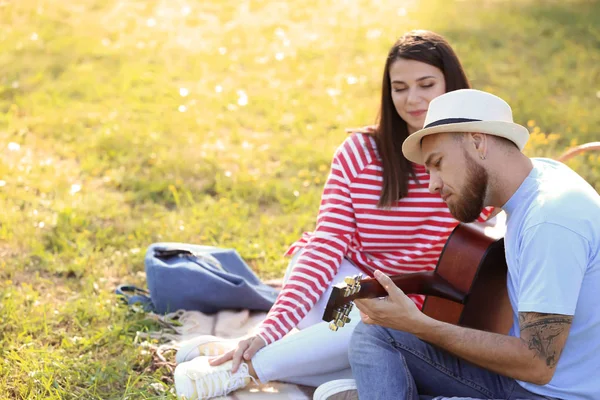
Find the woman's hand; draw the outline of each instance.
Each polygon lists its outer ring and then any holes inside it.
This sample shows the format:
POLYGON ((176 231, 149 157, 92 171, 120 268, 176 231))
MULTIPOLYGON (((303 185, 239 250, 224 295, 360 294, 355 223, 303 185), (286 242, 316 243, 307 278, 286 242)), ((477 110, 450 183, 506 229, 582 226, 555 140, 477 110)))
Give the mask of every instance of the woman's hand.
POLYGON ((220 365, 230 360, 233 360, 232 373, 236 373, 243 360, 248 361, 252 359, 256 352, 266 345, 263 339, 257 335, 239 342, 236 348, 231 350, 224 354, 216 358, 210 359, 209 364, 215 366, 220 365))

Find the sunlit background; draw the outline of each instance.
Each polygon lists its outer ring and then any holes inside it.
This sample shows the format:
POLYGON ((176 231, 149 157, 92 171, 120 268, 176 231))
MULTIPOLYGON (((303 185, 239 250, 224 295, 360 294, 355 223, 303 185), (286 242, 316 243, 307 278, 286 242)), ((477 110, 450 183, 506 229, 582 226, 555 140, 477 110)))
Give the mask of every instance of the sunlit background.
MULTIPOLYGON (((432 29, 446 36, 457 52, 474 87, 493 92, 511 103, 516 121, 527 126, 533 134, 526 152, 533 156, 556 157, 571 146, 600 139, 600 1, 539 0, 308 1, 154 0, 0 0, 0 392, 11 398, 43 399, 172 397, 170 371, 152 363, 152 355, 133 344, 134 333, 154 325, 117 304, 113 291, 117 283, 145 284, 143 253, 155 241, 176 241, 234 247, 264 279, 279 278, 287 262, 281 254, 304 231, 313 229, 321 191, 333 152, 346 136, 344 129, 375 122, 383 67, 388 49, 403 32, 416 28, 432 29)), ((587 153, 570 160, 569 164, 600 190, 599 153, 587 153)))

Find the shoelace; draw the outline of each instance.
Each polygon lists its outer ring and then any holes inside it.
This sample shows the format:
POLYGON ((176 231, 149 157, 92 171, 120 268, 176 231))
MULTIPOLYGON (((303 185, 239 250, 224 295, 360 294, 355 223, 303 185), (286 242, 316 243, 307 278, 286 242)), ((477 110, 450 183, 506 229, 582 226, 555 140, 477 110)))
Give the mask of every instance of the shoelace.
POLYGON ((243 363, 240 367, 238 371, 234 374, 229 370, 216 371, 203 376, 195 380, 197 390, 199 399, 208 399, 214 397, 223 396, 245 386, 245 380, 248 378, 255 382, 257 381, 249 374, 247 364, 243 363))

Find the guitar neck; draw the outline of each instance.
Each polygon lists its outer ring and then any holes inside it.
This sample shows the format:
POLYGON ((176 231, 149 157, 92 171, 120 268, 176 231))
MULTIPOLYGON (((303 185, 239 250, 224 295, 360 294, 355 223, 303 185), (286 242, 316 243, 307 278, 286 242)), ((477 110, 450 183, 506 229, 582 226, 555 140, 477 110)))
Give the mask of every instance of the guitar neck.
MULTIPOLYGON (((455 288, 433 271, 429 272, 423 272, 397 275, 391 276, 392 282, 406 294, 419 294, 435 296, 463 304, 466 302, 466 294, 461 292, 455 288)), ((388 296, 387 292, 375 278, 368 278, 360 281, 361 288, 360 291, 346 298, 347 301, 363 298, 374 298, 388 296)))

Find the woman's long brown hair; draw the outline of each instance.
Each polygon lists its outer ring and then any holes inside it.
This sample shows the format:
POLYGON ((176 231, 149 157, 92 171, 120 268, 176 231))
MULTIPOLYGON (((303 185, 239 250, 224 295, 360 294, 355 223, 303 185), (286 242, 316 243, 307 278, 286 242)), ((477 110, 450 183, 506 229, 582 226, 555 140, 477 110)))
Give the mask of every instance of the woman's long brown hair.
POLYGON ((394 206, 396 202, 408 194, 408 183, 411 176, 416 178, 412 165, 404 156, 401 149, 403 141, 409 136, 407 123, 400 116, 395 109, 391 95, 392 88, 389 72, 391 64, 399 59, 416 60, 436 67, 442 71, 445 79, 447 92, 471 87, 457 56, 447 41, 441 36, 431 31, 419 30, 409 32, 401 37, 390 50, 386 62, 383 76, 381 104, 375 138, 379 154, 382 160, 383 172, 383 185, 378 207, 385 208, 394 206))

